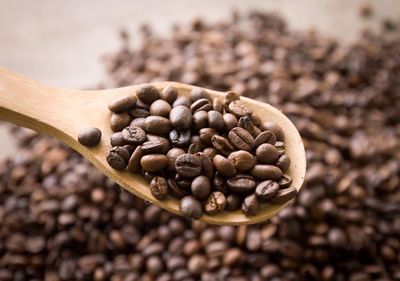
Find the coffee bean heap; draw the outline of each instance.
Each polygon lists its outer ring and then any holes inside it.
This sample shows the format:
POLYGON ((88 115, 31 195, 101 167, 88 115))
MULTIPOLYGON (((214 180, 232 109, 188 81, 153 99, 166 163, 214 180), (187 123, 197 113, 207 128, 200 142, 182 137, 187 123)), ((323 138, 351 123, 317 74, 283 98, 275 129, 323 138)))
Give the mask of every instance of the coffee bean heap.
POLYGON ((112 54, 107 62, 110 80, 104 83, 100 88, 163 80, 181 81, 223 91, 233 89, 241 94, 273 103, 292 119, 301 132, 307 150, 308 168, 305 185, 293 203, 262 225, 236 227, 207 225, 200 221, 189 221, 150 205, 119 188, 76 153, 52 139, 14 128, 14 135, 21 141, 19 154, 11 160, 0 161, 0 280, 8 281, 37 280, 53 281, 64 280, 160 281, 173 280, 253 280, 291 281, 304 280, 343 281, 388 281, 400 279, 400 192, 399 117, 400 38, 399 29, 391 32, 391 36, 367 34, 354 45, 344 45, 317 35, 293 33, 286 28, 283 20, 271 14, 252 13, 215 24, 207 24, 201 21, 176 26, 171 36, 156 36, 144 28, 141 45, 133 50, 125 44, 120 52, 112 54))
POLYGON ((179 96, 176 88, 168 86, 159 91, 154 85, 146 84, 133 95, 120 97, 112 101, 109 108, 112 113, 110 123, 114 133, 111 137, 112 148, 107 156, 107 161, 111 167, 117 170, 128 170, 133 173, 140 173, 149 181, 151 194, 158 200, 164 200, 169 194, 180 199, 180 212, 184 217, 196 219, 200 218, 204 211, 211 216, 225 210, 234 211, 240 208, 245 215, 256 215, 262 202, 274 204, 282 204, 292 199, 297 193, 297 189, 291 186, 292 179, 288 174, 282 174, 288 170, 291 159, 285 154, 283 129, 274 123, 262 120, 240 100, 240 96, 233 92, 228 92, 223 100, 214 98, 203 88, 194 88, 188 96, 179 96))

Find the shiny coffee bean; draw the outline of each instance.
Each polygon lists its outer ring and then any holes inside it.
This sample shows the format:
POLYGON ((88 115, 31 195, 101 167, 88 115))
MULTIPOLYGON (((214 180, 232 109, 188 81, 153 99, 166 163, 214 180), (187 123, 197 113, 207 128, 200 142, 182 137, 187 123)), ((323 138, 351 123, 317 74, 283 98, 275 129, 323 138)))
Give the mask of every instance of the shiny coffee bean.
POLYGON ((138 98, 144 103, 148 105, 150 105, 159 98, 159 94, 160 96, 158 89, 154 86, 150 84, 147 84, 143 86, 136 92, 138 98))
POLYGON ((100 143, 102 132, 97 128, 89 127, 91 128, 86 128, 80 131, 78 137, 78 139, 79 143, 87 147, 93 147, 97 146, 100 143))
POLYGON ((191 189, 193 196, 200 200, 205 200, 209 195, 211 191, 211 184, 209 178, 205 176, 198 176, 192 181, 191 185, 191 189))
POLYGON ((134 118, 145 118, 149 116, 150 114, 148 110, 143 108, 135 107, 129 110, 129 112, 130 116, 134 118))
POLYGON ((251 194, 249 193, 255 192, 254 191, 256 187, 256 180, 252 176, 244 174, 240 174, 235 176, 228 179, 227 181, 227 185, 229 190, 234 193, 245 194, 251 194))
POLYGON ((254 166, 254 167, 250 172, 250 174, 259 180, 269 180, 267 179, 274 180, 278 180, 282 175, 282 170, 275 166, 271 165, 264 165, 258 164, 254 166))
POLYGON ((267 180, 262 182, 257 185, 255 193, 257 197, 261 199, 261 200, 265 200, 269 199, 273 197, 278 193, 279 189, 279 184, 276 182, 271 180, 267 180))
POLYGON ((271 164, 275 162, 278 158, 279 157, 279 153, 275 146, 272 145, 267 143, 266 143, 259 145, 256 150, 256 156, 259 163, 266 164, 271 164))
POLYGON ((283 204, 289 201, 295 197, 297 193, 297 189, 294 187, 289 188, 283 189, 278 191, 277 194, 268 201, 269 202, 273 204, 283 204))
POLYGON ((267 130, 260 133, 255 139, 255 141, 254 146, 257 147, 262 144, 265 143, 272 144, 270 145, 275 145, 276 141, 276 137, 275 136, 272 132, 267 130))
POLYGON ((292 177, 286 174, 284 174, 277 182, 279 185, 281 189, 283 189, 289 187, 292 183, 292 177))
POLYGON ((156 199, 161 200, 165 199, 168 195, 168 184, 166 179, 162 177, 154 177, 150 184, 150 191, 151 193, 156 199))
POLYGON ((147 117, 146 117, 144 125, 145 131, 151 134, 163 136, 168 134, 170 132, 171 128, 171 124, 169 120, 167 118, 159 116, 149 116, 147 117))
POLYGON ((228 139, 218 135, 214 135, 211 139, 211 141, 212 145, 216 148, 218 152, 225 156, 227 156, 234 151, 234 147, 233 146, 228 139))
POLYGON ((242 206, 241 208, 243 213, 247 216, 252 216, 256 215, 260 208, 260 204, 255 194, 254 194, 247 196, 243 201, 242 206))
POLYGON ((205 153, 201 152, 194 153, 196 154, 194 155, 200 160, 202 169, 202 174, 203 174, 210 179, 213 176, 214 172, 214 166, 211 160, 205 153))
POLYGON ((136 118, 131 121, 130 126, 135 127, 139 127, 143 129, 144 129, 145 118, 136 118))
POLYGON ((142 146, 138 145, 132 154, 129 160, 128 165, 128 170, 133 173, 137 173, 140 171, 141 167, 140 161, 144 154, 142 148, 142 146))
POLYGON ((217 191, 211 193, 204 204, 204 208, 205 212, 209 215, 214 215, 224 210, 226 206, 226 199, 225 195, 221 192, 217 191))
POLYGON ((124 129, 126 127, 130 125, 131 119, 130 115, 127 113, 114 113, 111 115, 110 122, 110 126, 113 132, 120 131, 124 129))
POLYGON ((202 146, 196 143, 192 143, 192 145, 191 143, 188 149, 188 153, 193 154, 197 153, 198 152, 202 151, 202 146))
POLYGON ((238 172, 244 172, 252 169, 256 163, 256 159, 255 158, 252 154, 248 152, 243 150, 238 150, 240 151, 236 151, 229 154, 228 159, 233 163, 235 167, 238 172))
POLYGON ((167 101, 160 99, 158 99, 151 104, 150 109, 149 111, 151 115, 159 116, 169 118, 169 115, 171 110, 171 106, 167 101))
POLYGON ((158 139, 160 140, 151 140, 147 141, 142 144, 142 150, 144 154, 166 154, 169 149, 169 145, 168 140, 164 139, 165 140, 158 139))
POLYGON ((175 171, 175 162, 178 156, 185 154, 185 152, 183 149, 179 148, 172 148, 167 152, 167 156, 168 160, 167 169, 172 172, 175 171))
POLYGON ((203 212, 203 209, 201 204, 195 197, 191 196, 186 196, 181 199, 180 204, 180 213, 185 217, 191 219, 198 219, 202 216, 203 212))
POLYGON ((254 139, 250 133, 244 129, 240 127, 235 127, 229 132, 228 136, 230 141, 236 149, 249 151, 253 148, 254 144, 254 139))
POLYGON ((262 131, 266 131, 268 130, 274 133, 275 136, 278 141, 284 141, 284 133, 282 128, 277 124, 273 122, 270 121, 266 121, 262 123, 261 127, 262 131))
POLYGON ((125 148, 120 146, 118 146, 111 148, 111 149, 106 158, 106 159, 108 163, 113 169, 118 170, 123 170, 126 168, 130 155, 129 151, 125 148))
POLYGON ((205 89, 196 87, 196 88, 193 89, 190 94, 191 100, 193 102, 194 102, 201 99, 207 99, 211 101, 211 96, 205 89))
POLYGON ((203 128, 207 127, 208 121, 208 116, 206 111, 198 111, 193 114, 193 118, 192 120, 194 128, 198 131, 203 128))
POLYGON ((278 159, 275 165, 280 168, 283 172, 287 171, 290 165, 291 161, 289 157, 285 153, 278 158, 278 159))
POLYGON ((211 141, 212 137, 216 135, 216 131, 214 129, 210 128, 204 128, 200 130, 199 133, 200 138, 203 143, 209 145, 211 144, 211 141))
POLYGON ((122 136, 126 143, 131 144, 141 144, 146 141, 147 138, 144 130, 138 127, 134 127, 130 126, 122 130, 122 136))
POLYGON ((150 154, 149 155, 145 155, 141 158, 140 163, 142 167, 145 171, 152 172, 158 172, 165 168, 167 164, 168 160, 165 154, 150 154))
POLYGON ((203 111, 207 112, 213 109, 212 105, 210 100, 206 99, 200 99, 191 104, 190 108, 193 114, 200 111, 203 111))
POLYGON ((219 112, 214 110, 210 110, 209 112, 208 110, 208 126, 215 129, 217 131, 222 133, 225 128, 225 121, 222 114, 219 112))
POLYGON ((115 113, 119 113, 127 110, 135 104, 137 100, 135 96, 133 95, 130 95, 126 96, 122 96, 115 99, 108 105, 109 110, 115 113))
POLYGON ((160 93, 160 98, 166 101, 170 104, 172 105, 175 100, 176 100, 178 96, 178 92, 176 88, 170 85, 165 87, 164 87, 162 91, 160 93))
POLYGON ((226 196, 226 202, 227 200, 226 209, 228 211, 233 211, 237 210, 241 207, 242 201, 238 194, 230 194, 226 196))
POLYGON ((110 142, 111 146, 122 146, 126 144, 126 142, 123 138, 122 136, 122 132, 116 132, 111 135, 110 142))
POLYGON ((236 175, 236 169, 234 165, 231 161, 224 157, 220 155, 216 155, 213 159, 213 163, 215 167, 219 174, 226 177, 232 177, 236 175))
POLYGON ((202 169, 201 166, 201 161, 195 155, 191 154, 184 154, 179 156, 178 156, 175 163, 175 168, 178 174, 184 177, 187 177, 192 178, 197 176, 200 175, 202 169))
POLYGON ((181 105, 175 107, 171 110, 169 118, 171 123, 174 128, 179 129, 190 129, 192 124, 192 114, 189 108, 185 106, 181 105))
POLYGON ((169 137, 171 142, 173 146, 182 147, 186 147, 190 145, 191 139, 191 134, 190 130, 180 130, 174 129, 169 132, 169 137))
POLYGON ((216 149, 212 147, 207 147, 209 148, 205 148, 203 151, 203 152, 211 161, 218 153, 216 149))

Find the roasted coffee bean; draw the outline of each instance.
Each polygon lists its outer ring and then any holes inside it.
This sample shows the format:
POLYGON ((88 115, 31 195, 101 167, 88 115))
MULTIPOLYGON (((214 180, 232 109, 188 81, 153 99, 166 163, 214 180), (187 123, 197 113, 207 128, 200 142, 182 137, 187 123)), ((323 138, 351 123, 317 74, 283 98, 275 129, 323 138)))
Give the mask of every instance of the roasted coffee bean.
POLYGON ((262 120, 257 114, 253 113, 250 117, 254 125, 259 128, 262 124, 262 120))
POLYGON ((128 170, 133 173, 137 173, 140 171, 141 167, 140 161, 144 154, 142 148, 142 146, 138 145, 132 154, 129 160, 128 165, 128 170))
POLYGON ((227 156, 234 151, 234 148, 232 144, 225 138, 221 136, 215 135, 211 138, 211 142, 212 144, 217 150, 219 152, 225 156, 227 156))
POLYGON ((211 141, 212 137, 216 135, 216 131, 214 129, 210 128, 204 128, 200 130, 199 133, 200 138, 203 143, 209 145, 211 144, 211 141))
POLYGON ((225 122, 223 117, 221 113, 217 111, 213 110, 209 110, 211 111, 208 111, 208 123, 209 127, 213 128, 217 131, 222 133, 225 128, 225 122))
POLYGON ((119 146, 118 146, 111 148, 111 149, 106 159, 108 163, 113 169, 118 170, 123 170, 126 168, 130 155, 129 151, 123 147, 119 146))
POLYGON ((274 180, 278 180, 282 175, 282 170, 279 168, 275 166, 271 165, 264 165, 258 164, 254 166, 254 167, 250 172, 250 174, 259 180, 269 180, 267 179, 274 180))
POLYGON ((148 154, 150 155, 145 155, 141 158, 140 163, 142 167, 145 171, 152 172, 158 172, 165 168, 167 164, 168 160, 166 156, 167 155, 159 154, 148 154))
POLYGON ((218 112, 223 113, 224 107, 224 105, 221 99, 218 98, 214 98, 213 101, 213 109, 218 112))
POLYGON ((239 174, 234 177, 232 177, 227 180, 227 184, 228 188, 231 192, 242 194, 248 194, 253 193, 256 187, 256 181, 252 176, 243 174, 239 174))
POLYGON ((275 146, 272 145, 267 143, 265 143, 260 145, 259 145, 256 150, 256 156, 259 163, 266 164, 270 164, 275 163, 279 156, 279 153, 275 146))
POLYGON ((180 211, 183 216, 190 219, 198 219, 202 216, 203 212, 202 206, 200 202, 201 201, 196 200, 195 197, 191 196, 186 196, 180 200, 180 211))
POLYGON ((280 156, 284 154, 285 152, 285 146, 283 142, 279 141, 278 140, 275 144, 275 148, 276 147, 278 151, 280 156))
POLYGON ((229 131, 235 127, 239 126, 238 125, 238 120, 236 116, 230 113, 227 113, 223 115, 223 117, 225 122, 225 126, 228 131, 229 131))
POLYGON ((172 106, 173 108, 179 106, 184 106, 189 108, 191 106, 191 102, 190 97, 185 96, 181 96, 177 98, 174 102, 172 106))
POLYGON ((179 156, 178 156, 175 163, 175 168, 178 174, 184 177, 187 177, 192 178, 197 176, 200 175, 202 169, 201 166, 201 162, 198 157, 192 154, 184 154, 179 156))
POLYGON ((191 185, 191 189, 192 193, 198 200, 202 200, 206 199, 209 195, 211 191, 211 184, 209 178, 205 176, 198 176, 192 181, 191 185))
POLYGON ((111 146, 122 146, 126 144, 126 142, 123 138, 122 136, 122 132, 116 132, 111 135, 110 142, 111 146))
POLYGON ((265 200, 269 199, 273 197, 278 193, 279 189, 279 184, 276 182, 271 180, 267 180, 262 182, 257 185, 255 193, 257 197, 263 200, 265 200))
POLYGON ((123 129, 126 127, 130 125, 131 119, 130 115, 127 113, 114 113, 111 115, 110 122, 110 126, 113 132, 124 130, 123 129))
POLYGON ((130 154, 132 154, 136 148, 137 146, 138 145, 133 145, 129 144, 127 145, 123 145, 124 148, 128 150, 130 154))
POLYGON ((144 129, 145 118, 136 118, 132 120, 130 124, 130 126, 134 127, 138 127, 144 129))
POLYGON ((161 136, 166 135, 170 132, 171 128, 171 124, 169 120, 167 118, 159 116, 149 116, 145 118, 144 128, 145 126, 145 131, 152 134, 159 135, 161 136))
POLYGON ((172 105, 177 98, 178 96, 178 92, 176 88, 170 85, 165 87, 164 87, 162 91, 160 93, 160 98, 166 101, 170 104, 172 105))
POLYGON ((242 206, 241 208, 243 213, 247 216, 252 216, 256 215, 260 208, 260 204, 255 194, 254 194, 247 196, 243 201, 242 206))
POLYGON ((178 174, 176 174, 175 177, 175 181, 178 186, 182 189, 186 191, 189 191, 191 189, 191 185, 193 180, 192 178, 187 178, 182 176, 178 174))
POLYGON ((146 84, 137 90, 137 97, 144 103, 148 105, 150 105, 159 98, 159 94, 160 96, 158 89, 154 86, 150 84, 146 84))
POLYGON ((212 184, 215 190, 223 192, 225 194, 229 193, 228 192, 228 191, 226 183, 226 179, 217 173, 216 173, 212 181, 212 184))
POLYGON ((206 111, 198 111, 194 113, 193 116, 192 122, 195 129, 196 130, 198 131, 199 130, 206 127, 208 123, 208 116, 206 111))
POLYGON ((276 166, 280 168, 283 172, 287 171, 290 165, 291 161, 291 159, 286 154, 282 154, 278 159, 276 163, 276 166))
POLYGON ((249 151, 253 148, 254 144, 254 139, 249 132, 248 132, 244 129, 240 127, 235 127, 229 132, 228 136, 230 141, 236 149, 249 151))
POLYGON ((179 187, 176 182, 175 179, 168 179, 168 184, 171 195, 178 199, 182 199, 184 197, 188 195, 188 192, 187 192, 179 187))
POLYGON ((239 118, 247 115, 251 115, 252 113, 251 109, 248 108, 243 101, 239 100, 236 100, 229 103, 229 112, 233 114, 237 117, 239 118))
POLYGON ((284 174, 277 182, 279 185, 281 189, 283 189, 289 187, 292 183, 292 177, 286 174, 284 174))
POLYGON ((252 154, 248 152, 243 150, 238 150, 240 151, 236 151, 229 154, 228 159, 233 163, 235 167, 238 172, 244 172, 252 169, 256 163, 256 159, 255 158, 252 154))
POLYGON ((170 121, 173 127, 177 129, 190 129, 192 122, 192 114, 189 108, 185 106, 181 105, 180 105, 173 108, 172 109, 170 113, 170 121))
POLYGON ((203 152, 211 161, 218 153, 216 149, 212 147, 207 147, 209 148, 205 148, 203 151, 203 152))
POLYGON ((175 129, 169 132, 169 137, 172 144, 173 145, 179 147, 186 147, 190 144, 191 138, 191 134, 190 130, 179 130, 175 129))
POLYGON ((255 127, 249 116, 242 116, 244 117, 240 117, 238 122, 238 126, 244 129, 250 133, 254 138, 261 132, 257 127, 255 127))
POLYGON ((202 146, 198 145, 200 144, 193 143, 191 144, 190 145, 188 149, 188 153, 193 154, 197 153, 198 152, 202 151, 202 146))
POLYGON ((210 95, 205 89, 196 87, 197 88, 193 88, 190 95, 191 97, 191 101, 194 102, 201 99, 207 99, 211 101, 211 97, 210 95))
POLYGON ((79 143, 85 146, 89 147, 93 147, 97 146, 100 143, 102 132, 97 128, 89 127, 91 128, 86 128, 80 131, 78 137, 78 139, 79 143))
POLYGON ((213 109, 213 107, 210 100, 204 98, 202 99, 197 100, 191 104, 190 108, 193 114, 200 111, 204 111, 207 112, 213 109))
POLYGON ((273 204, 283 204, 289 201, 295 197, 297 193, 297 189, 294 187, 289 187, 291 188, 287 188, 279 190, 275 196, 267 201, 273 204))
POLYGON ((159 116, 169 118, 169 115, 171 110, 171 106, 168 102, 161 99, 158 99, 151 104, 150 109, 149 111, 151 115, 159 116))
POLYGON ((169 149, 169 144, 167 139, 163 140, 159 139, 161 140, 151 140, 147 141, 142 144, 142 150, 144 154, 163 154, 167 153, 169 149))
POLYGON ((240 95, 232 91, 228 91, 225 95, 224 100, 224 108, 226 112, 230 112, 229 109, 229 104, 234 101, 239 100, 240 100, 240 95))
POLYGON ((266 121, 262 123, 261 127, 262 131, 268 131, 266 130, 273 132, 276 137, 277 140, 280 141, 284 141, 284 133, 282 128, 277 124, 273 122, 269 121, 266 121))
POLYGON ((116 113, 119 113, 127 110, 135 104, 137 100, 135 96, 133 95, 130 95, 126 96, 122 96, 115 99, 108 105, 109 110, 116 113))
POLYGON ((126 143, 131 144, 141 144, 146 141, 147 138, 144 130, 138 127, 134 127, 130 126, 122 130, 122 136, 126 143))
POLYGON ((237 210, 241 207, 242 201, 238 194, 230 194, 226 196, 226 202, 227 200, 226 209, 228 211, 233 211, 237 210))
POLYGON ((135 108, 130 109, 129 112, 130 116, 132 116, 134 118, 145 118, 149 116, 150 114, 148 110, 143 108, 133 107, 135 108))
POLYGON ((275 145, 276 141, 276 137, 275 136, 272 132, 267 130, 260 133, 255 139, 255 141, 254 146, 257 147, 262 144, 265 143, 272 144, 270 145, 275 145))
POLYGON ((168 195, 168 184, 166 179, 162 177, 154 177, 150 184, 150 191, 151 193, 156 199, 161 200, 165 199, 168 195))
POLYGON ((226 199, 225 195, 221 192, 217 191, 211 193, 207 199, 207 200, 204 205, 204 211, 209 215, 214 215, 224 210, 226 206, 226 199))
POLYGON ((167 152, 167 156, 168 160, 167 169, 172 172, 175 171, 175 163, 178 156, 185 154, 185 152, 183 149, 179 148, 172 148, 167 152))
POLYGON ((202 152, 198 152, 194 155, 200 160, 202 169, 202 174, 203 174, 210 179, 213 175, 214 173, 213 164, 209 157, 205 154, 202 152))
POLYGON ((220 155, 216 155, 213 159, 213 163, 215 167, 219 174, 226 177, 232 177, 236 175, 236 170, 234 165, 231 161, 224 157, 220 155))

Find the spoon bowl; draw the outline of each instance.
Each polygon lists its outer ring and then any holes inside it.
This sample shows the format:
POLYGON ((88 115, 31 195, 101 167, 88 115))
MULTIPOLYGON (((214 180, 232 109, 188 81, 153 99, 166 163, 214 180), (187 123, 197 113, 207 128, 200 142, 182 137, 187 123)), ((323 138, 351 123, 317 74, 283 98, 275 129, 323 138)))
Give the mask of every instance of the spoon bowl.
MULTIPOLYGON (((156 200, 150 193, 149 185, 141 175, 131 173, 127 171, 116 171, 109 166, 106 160, 106 156, 111 146, 109 141, 112 131, 109 124, 111 113, 108 109, 108 104, 117 97, 135 93, 143 85, 136 85, 114 89, 87 91, 59 89, 50 87, 33 80, 0 68, 0 119, 14 123, 54 137, 71 147, 82 155, 106 175, 114 180, 125 189, 149 202, 173 213, 179 214, 179 200, 169 196, 163 201, 156 200), (76 140, 80 131, 88 127, 96 127, 102 131, 102 139, 100 144, 93 148, 88 148, 82 145, 76 140)), ((292 159, 289 169, 286 173, 292 177, 292 185, 299 190, 303 184, 306 168, 306 160, 304 146, 299 133, 291 121, 279 110, 268 104, 247 98, 241 97, 248 107, 252 109, 263 120, 267 120, 277 123, 285 131, 285 153, 292 159)), ((280 205, 262 204, 261 208, 255 216, 246 216, 239 210, 231 212, 225 211, 213 216, 203 215, 200 220, 211 224, 228 225, 255 224, 266 220, 274 215, 289 203, 280 205)), ((151 84, 160 90, 167 86, 172 85, 178 90, 179 96, 189 95, 194 86, 175 82, 155 82, 151 84)), ((223 99, 226 93, 206 89, 212 97, 223 99)))

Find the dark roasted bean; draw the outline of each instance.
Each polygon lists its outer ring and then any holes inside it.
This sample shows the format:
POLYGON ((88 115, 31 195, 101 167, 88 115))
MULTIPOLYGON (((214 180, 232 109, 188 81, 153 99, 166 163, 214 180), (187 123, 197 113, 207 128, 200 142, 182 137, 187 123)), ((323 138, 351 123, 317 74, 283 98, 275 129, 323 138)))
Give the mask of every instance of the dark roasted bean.
POLYGON ((111 115, 110 122, 110 126, 112 130, 112 131, 117 132, 115 131, 120 131, 129 125, 131 121, 131 118, 129 114, 127 113, 114 113, 111 115))
POLYGON ((195 153, 195 155, 200 160, 202 169, 202 173, 207 177, 210 178, 212 177, 214 173, 213 164, 209 157, 207 155, 202 152, 199 152, 195 153))
POLYGON ((79 143, 85 146, 89 147, 93 147, 97 146, 100 142, 101 138, 101 131, 97 128, 85 128, 79 132, 78 139, 79 143))
POLYGON ((168 184, 166 179, 162 177, 154 177, 150 184, 150 189, 151 193, 156 199, 161 200, 165 199, 167 197, 168 193, 168 184))
POLYGON ((173 108, 172 109, 170 113, 170 121, 173 127, 177 129, 190 129, 192 122, 192 114, 189 108, 185 106, 181 105, 180 105, 173 108))
POLYGON ((276 195, 270 199, 269 200, 270 203, 275 204, 281 204, 285 203, 289 201, 295 197, 297 193, 297 189, 295 187, 291 187, 289 188, 283 189, 278 191, 276 195))
POLYGON ((193 180, 192 178, 187 178, 182 176, 178 174, 176 174, 175 179, 176 184, 182 189, 186 191, 191 189, 191 185, 193 180))
POLYGON ((126 168, 130 155, 129 151, 123 147, 119 146, 117 146, 112 148, 106 158, 108 163, 113 169, 118 170, 123 170, 126 168))
POLYGON ((233 163, 235 167, 238 172, 244 172, 252 169, 256 163, 256 159, 255 158, 252 154, 248 152, 243 150, 238 150, 240 151, 236 151, 229 154, 228 159, 233 163))
POLYGON ((227 156, 234 151, 234 148, 230 141, 223 137, 221 136, 215 135, 211 138, 211 142, 212 144, 217 150, 219 152, 225 156, 227 156))
POLYGON ((254 139, 249 132, 248 132, 244 129, 239 127, 235 127, 229 132, 228 136, 230 141, 236 149, 249 151, 253 148, 254 144, 254 139))
POLYGON ((222 177, 222 176, 217 173, 216 173, 212 181, 213 186, 215 190, 223 192, 225 194, 229 193, 228 192, 227 186, 226 183, 226 179, 222 177))
POLYGON ((269 121, 266 121, 262 123, 261 128, 263 131, 267 131, 268 130, 274 133, 275 136, 278 141, 284 141, 284 133, 281 127, 277 124, 273 122, 269 121))
POLYGON ((206 199, 209 195, 211 191, 211 184, 209 178, 205 176, 198 176, 192 181, 191 185, 191 189, 192 193, 197 199, 202 200, 206 199))
POLYGON ((184 154, 179 156, 178 156, 175 163, 175 168, 178 174, 184 177, 190 177, 192 178, 197 176, 200 175, 202 169, 201 166, 201 161, 195 155, 191 154, 184 154))
POLYGON ((130 109, 129 114, 134 118, 145 118, 149 116, 150 114, 148 110, 147 109, 135 107, 135 108, 130 109))
POLYGON ((286 174, 284 174, 277 182, 279 185, 281 189, 283 189, 289 187, 290 187, 290 186, 292 182, 292 177, 286 174))
POLYGON ((241 207, 242 201, 238 194, 228 194, 226 198, 227 202, 226 206, 226 210, 230 211, 234 211, 239 209, 241 207))
POLYGON ((241 116, 238 122, 238 126, 244 129, 250 133, 254 138, 260 133, 260 130, 257 130, 258 128, 254 126, 254 125, 249 116, 243 116, 242 118, 241 116))
POLYGON ((175 198, 181 199, 189 194, 184 190, 179 187, 176 182, 175 179, 168 179, 168 182, 169 190, 172 196, 177 197, 175 198))
POLYGON ((207 147, 209 148, 205 148, 203 151, 203 152, 211 161, 218 153, 216 149, 212 147, 207 147))
POLYGON ((209 110, 211 111, 208 111, 208 126, 215 129, 217 131, 222 133, 225 128, 225 122, 223 117, 221 113, 217 111, 213 110, 209 110))
POLYGON ((122 136, 126 143, 133 144, 140 144, 146 141, 147 138, 144 130, 138 127, 129 126, 122 131, 122 136))
POLYGON ((275 162, 278 158, 279 157, 279 153, 275 146, 272 145, 267 143, 266 143, 259 145, 256 150, 256 156, 259 163, 266 164, 271 164, 275 162))
POLYGON ((144 154, 155 154, 159 153, 163 154, 167 153, 167 152, 169 148, 168 140, 165 139, 164 141, 162 140, 151 140, 147 141, 142 144, 142 150, 144 154))
POLYGON ((122 146, 126 144, 126 142, 122 136, 122 132, 116 132, 111 135, 110 142, 111 146, 122 146))
POLYGON ((243 174, 240 174, 230 178, 227 181, 227 185, 229 190, 234 193, 244 194, 248 194, 253 193, 256 187, 256 182, 254 178, 252 176, 243 174))
POLYGON ((117 113, 122 112, 127 110, 135 104, 137 99, 136 98, 134 95, 131 95, 127 96, 122 96, 115 99, 110 103, 108 107, 110 110, 111 111, 117 113))
POLYGON ((247 196, 244 200, 242 204, 242 210, 245 215, 250 216, 256 215, 260 208, 260 205, 257 198, 255 194, 254 194, 247 196))
POLYGON ((164 87, 162 91, 160 93, 160 98, 166 101, 170 104, 172 105, 177 98, 178 96, 178 92, 176 88, 170 85, 165 87, 164 87))
POLYGON ((138 146, 134 151, 131 156, 128 163, 128 170, 133 173, 137 173, 140 171, 141 167, 140 161, 142 157, 144 154, 142 148, 142 146, 138 146))
POLYGON ((197 100, 191 104, 190 108, 193 114, 200 111, 204 111, 207 112, 213 109, 213 107, 210 100, 204 98, 202 99, 197 100))
POLYGON ((211 101, 211 97, 210 95, 205 89, 196 87, 197 88, 193 88, 190 95, 191 95, 191 101, 194 102, 201 99, 207 99, 211 101))
POLYGON ((225 195, 222 192, 216 191, 210 194, 206 202, 205 203, 204 208, 205 212, 209 215, 214 215, 224 210, 226 206, 226 199, 225 195))
POLYGON ((149 111, 151 115, 159 116, 169 118, 169 115, 171 110, 171 106, 168 102, 161 99, 158 99, 151 104, 150 109, 149 111))
POLYGON ((175 172, 175 162, 178 156, 185 154, 185 152, 183 149, 179 148, 171 148, 167 153, 168 162, 167 167, 168 170, 173 172, 174 170, 175 172))
POLYGON ((193 118, 192 120, 194 128, 198 131, 199 130, 206 127, 208 123, 208 116, 206 111, 198 111, 193 114, 193 118))
POLYGON ((193 219, 197 219, 201 217, 203 213, 202 207, 201 203, 192 196, 186 196, 180 200, 180 211, 183 216, 187 218, 193 219))
POLYGON ((236 116, 230 113, 227 113, 223 115, 223 116, 225 123, 226 129, 229 131, 235 127, 239 126, 238 125, 238 120, 236 116))
POLYGON ((191 134, 190 130, 179 130, 175 129, 169 132, 169 137, 172 144, 173 145, 179 147, 186 147, 190 145, 191 138, 191 134))
POLYGON ((289 157, 285 153, 278 158, 278 159, 276 163, 276 166, 280 168, 283 172, 287 171, 290 165, 291 161, 289 157))
POLYGON ((143 102, 148 105, 150 105, 159 98, 159 93, 158 89, 154 86, 150 84, 145 84, 137 90, 137 97, 143 102))
POLYGON ((170 121, 167 118, 159 116, 147 116, 145 120, 144 127, 146 132, 153 134, 162 136, 164 135, 168 135, 171 129, 171 125, 170 121))
POLYGON ((272 132, 267 130, 262 132, 255 138, 255 142, 254 146, 257 147, 262 144, 265 143, 272 144, 270 145, 275 145, 276 141, 276 137, 275 136, 272 132))
POLYGON ((271 165, 264 165, 258 164, 254 166, 254 167, 250 172, 250 174, 259 180, 269 180, 267 179, 274 180, 278 180, 282 175, 282 170, 275 166, 271 165))
POLYGON ((218 173, 226 177, 232 177, 236 175, 236 170, 234 165, 231 161, 224 157, 220 155, 216 155, 213 159, 213 163, 218 173))
POLYGON ((273 197, 278 193, 279 189, 279 184, 276 182, 271 180, 267 180, 262 182, 257 185, 255 193, 259 199, 266 200, 273 197))

